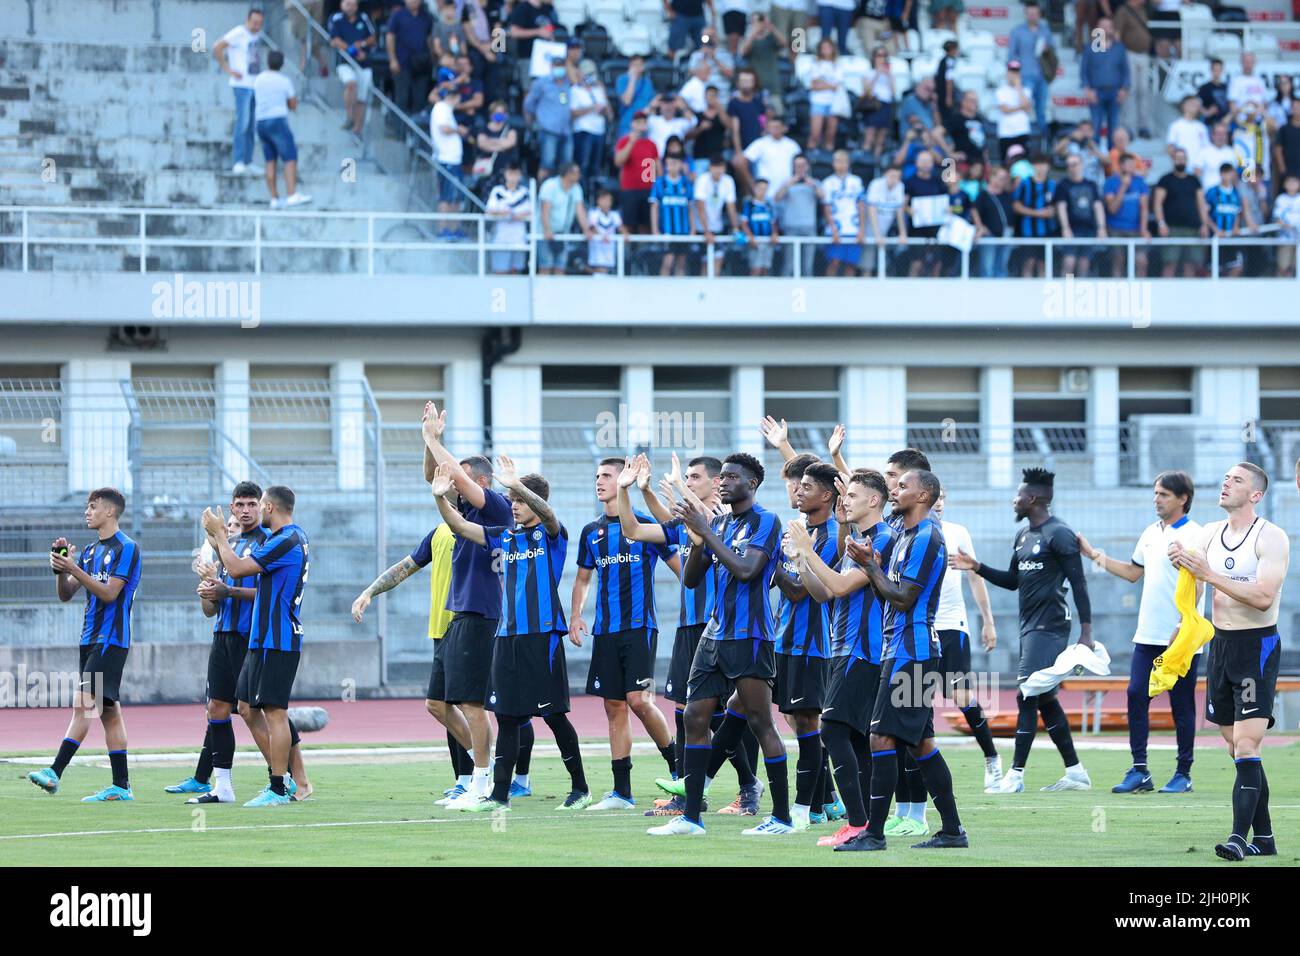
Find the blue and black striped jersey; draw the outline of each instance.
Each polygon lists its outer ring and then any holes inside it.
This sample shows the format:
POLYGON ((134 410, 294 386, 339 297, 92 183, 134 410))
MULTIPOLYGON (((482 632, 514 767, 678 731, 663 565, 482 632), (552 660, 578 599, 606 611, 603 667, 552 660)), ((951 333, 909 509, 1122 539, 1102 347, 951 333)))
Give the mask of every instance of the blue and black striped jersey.
POLYGON ((762 570, 755 578, 747 582, 736 580, 723 563, 711 551, 704 556, 711 562, 711 573, 714 577, 714 598, 707 625, 702 636, 716 640, 736 640, 747 639, 771 641, 775 639, 775 623, 768 594, 781 552, 781 525, 775 514, 756 504, 745 513, 719 516, 712 523, 713 530, 730 549, 743 556, 751 549, 761 550, 767 558, 762 570))
MULTIPOLYGON (((882 661, 884 641, 884 606, 877 597, 873 588, 867 583, 863 588, 835 601, 831 653, 832 657, 848 656, 878 664, 882 661)), ((882 520, 868 531, 873 547, 881 557, 882 567, 889 567, 895 540, 898 533, 890 524, 882 520)), ((838 571, 847 571, 857 566, 846 553, 841 560, 838 571)), ((853 537, 865 537, 855 531, 853 537)))
MULTIPOLYGON (((622 534, 618 516, 603 515, 583 528, 578 545, 577 563, 579 568, 596 569, 596 610, 592 635, 612 633, 644 627, 657 629, 654 593, 654 573, 657 560, 666 560, 676 553, 675 545, 649 544, 628 540, 622 534)), ((634 512, 638 521, 651 521, 648 515, 634 512)))
MULTIPOLYGON (((246 636, 250 632, 254 602, 227 598, 219 602, 214 622, 214 633, 238 633, 246 636)), ((228 538, 228 545, 239 558, 248 557, 253 550, 264 542, 269 532, 265 527, 257 526, 251 530, 228 538)), ((237 578, 230 575, 225 569, 221 567, 219 580, 229 587, 246 588, 256 588, 258 578, 256 574, 237 578)))
POLYGON ((884 615, 885 645, 883 658, 894 662, 921 661, 939 657, 938 637, 933 625, 947 563, 946 547, 939 523, 928 515, 910 529, 904 528, 898 533, 887 569, 888 579, 895 584, 906 582, 919 585, 922 589, 913 607, 905 612, 886 604, 884 615))
POLYGON ((665 235, 689 235, 691 231, 690 208, 693 192, 692 182, 681 175, 676 181, 665 175, 656 178, 647 200, 653 206, 651 214, 658 217, 659 231, 665 235))
POLYGON ((568 546, 568 531, 561 525, 556 535, 548 535, 542 524, 529 527, 485 527, 486 547, 498 562, 503 578, 503 595, 497 636, 514 636, 558 633, 567 631, 568 627, 558 592, 568 546))
POLYGON ((309 544, 303 528, 291 523, 270 534, 250 555, 261 567, 253 609, 249 643, 249 650, 300 651, 302 638, 302 628, 299 616, 303 593, 309 570, 309 544))
MULTIPOLYGON (((706 624, 709 616, 714 598, 715 579, 710 569, 705 574, 699 586, 694 588, 688 587, 683 580, 681 587, 679 618, 678 626, 682 627, 706 624)), ((684 568, 693 545, 684 525, 679 519, 660 525, 669 546, 674 546, 684 568)))
MULTIPOLYGON (((779 620, 775 651, 784 654, 823 658, 830 656, 831 620, 832 602, 818 603, 808 596, 797 602, 791 602, 782 592, 777 616, 779 620)), ((833 517, 823 524, 809 527, 815 551, 828 566, 835 567, 838 548, 838 524, 833 517)), ((784 567, 787 574, 798 581, 800 576, 793 563, 785 562, 784 567)))
POLYGON ((106 582, 115 577, 126 582, 115 601, 104 602, 88 590, 83 627, 80 641, 82 645, 101 644, 126 648, 130 646, 130 618, 133 600, 141 578, 142 558, 138 543, 120 531, 109 538, 97 541, 83 550, 78 557, 78 564, 82 570, 100 582, 106 582))

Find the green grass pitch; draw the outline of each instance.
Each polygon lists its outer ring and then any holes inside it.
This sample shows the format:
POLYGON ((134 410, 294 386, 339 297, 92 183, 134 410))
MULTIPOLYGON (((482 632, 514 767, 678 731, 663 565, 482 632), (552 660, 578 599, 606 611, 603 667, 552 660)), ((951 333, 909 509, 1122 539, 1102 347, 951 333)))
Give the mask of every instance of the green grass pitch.
MULTIPOLYGON (((833 824, 783 838, 745 838, 740 831, 756 821, 708 812, 704 838, 650 838, 644 829, 665 820, 642 816, 657 794, 651 779, 663 769, 658 756, 637 753, 634 779, 638 808, 635 812, 561 814, 554 811, 569 784, 557 756, 536 756, 532 765, 533 797, 515 801, 514 810, 495 819, 433 807, 450 774, 445 759, 327 757, 328 749, 306 752, 316 796, 306 803, 257 811, 235 806, 191 807, 161 789, 187 775, 189 764, 132 767, 134 803, 82 805, 78 799, 108 782, 107 765, 75 765, 66 772, 60 794, 47 796, 21 777, 32 765, 0 765, 0 863, 7 865, 458 865, 746 865, 939 866, 968 865, 1233 866, 1216 859, 1211 847, 1229 833, 1232 768, 1224 753, 1202 735, 1194 773, 1196 790, 1192 795, 1110 794, 1129 762, 1123 750, 1081 752, 1095 787, 1090 792, 1039 793, 1060 774, 1060 760, 1046 740, 1035 748, 1024 795, 989 797, 981 792, 981 754, 971 747, 944 748, 954 776, 959 807, 973 846, 967 851, 920 852, 895 839, 883 854, 838 854, 814 844, 833 824)), ((1250 860, 1237 866, 1294 866, 1300 859, 1300 742, 1265 750, 1274 828, 1282 852, 1275 858, 1250 860)), ((252 797, 266 778, 257 766, 237 764, 234 777, 241 801, 252 797)), ((587 772, 594 791, 608 789, 608 757, 584 747, 587 772)), ((711 796, 714 809, 730 801, 735 790, 730 768, 724 768, 711 796)), ((1172 754, 1161 751, 1153 760, 1157 786, 1172 772, 1172 754)), ((538 754, 551 742, 539 734, 538 754)), ((937 829, 938 815, 931 807, 928 818, 937 829)))

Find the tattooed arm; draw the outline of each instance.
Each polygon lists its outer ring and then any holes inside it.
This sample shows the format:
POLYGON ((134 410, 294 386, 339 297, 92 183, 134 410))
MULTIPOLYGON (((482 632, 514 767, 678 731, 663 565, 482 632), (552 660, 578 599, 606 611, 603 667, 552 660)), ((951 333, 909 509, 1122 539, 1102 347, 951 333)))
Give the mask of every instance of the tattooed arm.
POLYGON ((359 623, 374 596, 388 591, 394 588, 407 578, 417 572, 419 568, 411 557, 408 555, 382 573, 363 590, 352 605, 352 615, 354 620, 359 623))

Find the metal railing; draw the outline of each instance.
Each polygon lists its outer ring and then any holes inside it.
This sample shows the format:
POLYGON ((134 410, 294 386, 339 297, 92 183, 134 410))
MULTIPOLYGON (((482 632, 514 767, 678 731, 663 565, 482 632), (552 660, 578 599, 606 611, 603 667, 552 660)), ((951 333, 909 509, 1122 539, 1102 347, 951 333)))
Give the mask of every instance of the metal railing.
POLYGON ((1295 243, 1270 232, 1239 238, 983 238, 967 250, 930 238, 835 243, 825 236, 793 236, 743 243, 729 237, 706 243, 703 236, 614 236, 595 244, 576 232, 548 237, 534 229, 523 243, 496 241, 493 217, 479 214, 148 208, 112 206, 0 206, 0 262, 4 271, 61 271, 57 253, 65 249, 105 249, 104 272, 386 275, 399 273, 487 275, 525 269, 531 276, 554 270, 568 275, 587 274, 598 261, 612 275, 688 275, 705 278, 749 276, 825 277, 832 262, 839 268, 848 250, 858 263, 852 271, 883 281, 914 276, 952 278, 1057 278, 1068 274, 1098 278, 1230 278, 1295 277, 1295 243), (442 238, 423 238, 436 227, 442 238))

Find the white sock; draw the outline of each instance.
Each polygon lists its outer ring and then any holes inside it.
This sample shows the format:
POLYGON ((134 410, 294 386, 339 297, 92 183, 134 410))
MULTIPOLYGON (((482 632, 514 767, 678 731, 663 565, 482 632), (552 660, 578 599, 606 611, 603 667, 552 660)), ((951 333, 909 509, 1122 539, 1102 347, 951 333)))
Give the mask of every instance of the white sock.
POLYGON ((489 768, 477 768, 476 766, 472 776, 472 788, 474 792, 480 795, 485 795, 489 793, 491 789, 489 774, 489 768))
POLYGON ((914 803, 910 804, 910 812, 904 815, 918 822, 925 822, 925 817, 927 804, 924 802, 919 803, 914 803))
POLYGON ((229 797, 233 800, 234 793, 231 778, 232 770, 227 768, 214 768, 215 782, 214 789, 218 797, 229 797))
POLYGON ((1023 768, 1014 768, 1014 767, 1007 771, 1006 775, 1009 776, 1015 775, 1016 776, 1023 776, 1024 770, 1023 768))
POLYGON ((525 788, 529 787, 529 774, 516 774, 514 777, 514 782, 520 786, 525 788))
POLYGON ((801 816, 806 819, 810 816, 811 809, 809 805, 791 804, 791 812, 792 816, 801 816))
POLYGON ((913 804, 909 802, 901 802, 901 801, 897 803, 896 816, 906 818, 911 817, 911 809, 913 804))
POLYGON ((457 777, 457 785, 467 790, 470 788, 472 780, 471 775, 467 774, 463 774, 457 777))
POLYGON ((1064 768, 1067 775, 1077 776, 1085 772, 1081 762, 1064 768))

